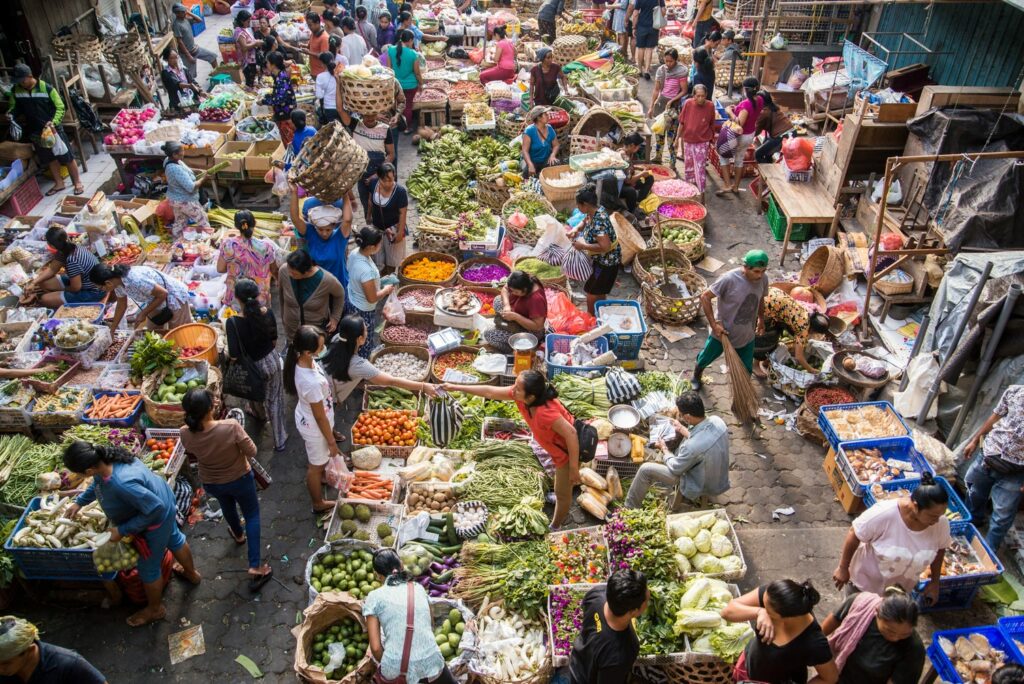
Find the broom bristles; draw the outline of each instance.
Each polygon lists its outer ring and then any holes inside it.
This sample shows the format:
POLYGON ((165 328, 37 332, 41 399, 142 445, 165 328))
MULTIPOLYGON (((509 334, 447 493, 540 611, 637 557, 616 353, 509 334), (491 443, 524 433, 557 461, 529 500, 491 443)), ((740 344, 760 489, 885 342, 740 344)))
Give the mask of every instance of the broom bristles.
POLYGON ((753 421, 757 414, 758 399, 752 384, 749 373, 729 339, 727 335, 723 335, 721 341, 730 378, 733 396, 732 411, 742 422, 753 421))

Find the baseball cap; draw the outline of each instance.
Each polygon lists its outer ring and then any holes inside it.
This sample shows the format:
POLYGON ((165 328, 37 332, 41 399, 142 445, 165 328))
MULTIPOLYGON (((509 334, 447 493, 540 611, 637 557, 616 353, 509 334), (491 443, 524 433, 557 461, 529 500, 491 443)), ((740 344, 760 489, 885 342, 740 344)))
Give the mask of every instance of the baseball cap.
POLYGON ((188 10, 185 5, 180 3, 176 3, 172 5, 172 12, 176 13, 181 12, 187 12, 188 10))
POLYGON ((13 79, 15 83, 20 83, 33 75, 31 69, 28 65, 21 63, 15 65, 13 72, 13 79))

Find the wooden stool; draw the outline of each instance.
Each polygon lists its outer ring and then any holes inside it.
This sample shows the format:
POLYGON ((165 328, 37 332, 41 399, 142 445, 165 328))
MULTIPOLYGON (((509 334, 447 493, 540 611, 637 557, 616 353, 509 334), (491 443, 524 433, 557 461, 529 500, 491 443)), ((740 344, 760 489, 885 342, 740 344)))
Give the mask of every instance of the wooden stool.
POLYGON ((421 122, 420 120, 421 125, 432 128, 439 128, 447 124, 447 114, 445 108, 436 108, 434 109, 423 109, 419 110, 421 122))
MULTIPOLYGON (((688 500, 681 494, 678 484, 672 491, 672 496, 669 502, 669 508, 672 513, 682 512, 682 508, 688 500)), ((707 496, 700 496, 695 503, 697 507, 693 510, 706 510, 711 506, 707 496)))

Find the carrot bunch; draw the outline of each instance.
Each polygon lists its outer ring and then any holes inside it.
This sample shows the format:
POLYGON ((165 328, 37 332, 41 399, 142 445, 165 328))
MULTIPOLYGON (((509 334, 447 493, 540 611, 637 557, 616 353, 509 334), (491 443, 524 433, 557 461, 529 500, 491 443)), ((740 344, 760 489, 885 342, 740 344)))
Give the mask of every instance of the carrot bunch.
POLYGON ((394 481, 370 471, 356 470, 345 498, 370 500, 387 501, 392 498, 394 481))
POLYGON ((96 420, 101 419, 120 419, 129 417, 134 412, 142 398, 140 394, 129 394, 126 392, 118 394, 103 395, 94 398, 92 405, 85 412, 86 417, 96 420))

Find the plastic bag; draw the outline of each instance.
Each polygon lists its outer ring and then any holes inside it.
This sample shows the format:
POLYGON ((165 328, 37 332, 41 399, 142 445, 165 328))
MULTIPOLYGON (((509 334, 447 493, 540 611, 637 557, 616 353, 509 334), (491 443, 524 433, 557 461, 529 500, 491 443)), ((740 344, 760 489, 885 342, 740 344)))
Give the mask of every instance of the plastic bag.
POLYGON ((577 308, 565 293, 554 288, 545 288, 548 310, 547 321, 555 333, 564 334, 578 335, 592 329, 596 324, 596 319, 588 313, 577 308))
POLYGON ((814 149, 814 143, 812 139, 804 137, 798 137, 796 138, 787 138, 782 143, 782 154, 785 160, 786 166, 790 171, 804 171, 811 168, 814 149))
POLYGON ((569 249, 572 244, 566 234, 564 225, 552 217, 545 215, 541 215, 534 218, 538 227, 543 231, 535 246, 530 252, 530 256, 539 256, 551 246, 556 246, 565 249, 569 249))
MULTIPOLYGON (((921 354, 911 360, 905 371, 908 375, 909 380, 905 390, 895 392, 893 398, 893 406, 901 415, 910 416, 917 416, 924 401, 939 371, 938 364, 933 354, 921 354)), ((938 409, 938 401, 932 403, 926 418, 931 419, 937 415, 938 409)), ((939 390, 944 391, 944 382, 939 390)))
POLYGON ((651 126, 651 131, 656 135, 661 135, 665 133, 668 122, 668 112, 663 112, 657 116, 651 126))
POLYGON ((116 542, 109 542, 101 545, 92 551, 92 559, 98 573, 103 574, 129 570, 137 565, 139 558, 139 554, 131 544, 122 539, 116 542))
POLYGON ((324 478, 327 484, 341 492, 347 491, 349 485, 355 476, 348 469, 342 457, 338 456, 334 456, 329 459, 326 465, 324 478))
POLYGON ((593 265, 590 259, 587 255, 575 248, 571 248, 566 251, 562 264, 563 270, 567 277, 578 282, 584 282, 590 278, 593 272, 593 265))
POLYGON ((40 139, 39 143, 41 147, 49 149, 52 148, 55 144, 57 136, 54 126, 50 123, 45 126, 40 135, 40 139))
MULTIPOLYGON (((901 204, 902 200, 902 192, 900 182, 897 178, 891 185, 887 199, 887 205, 892 206, 897 206, 901 204)), ((880 202, 882 193, 884 186, 884 181, 876 181, 871 197, 872 202, 876 203, 880 202)))
POLYGON ((270 169, 264 177, 264 181, 273 184, 272 191, 272 195, 283 198, 289 195, 289 188, 285 171, 275 166, 270 169))
POLYGON ((18 122, 11 120, 9 128, 9 135, 12 140, 17 141, 21 140, 22 134, 22 130, 21 126, 16 123, 18 122))
POLYGON ((406 319, 405 315, 405 311, 397 295, 397 291, 393 290, 388 297, 383 309, 383 314, 386 320, 391 323, 401 325, 405 324, 406 319))

